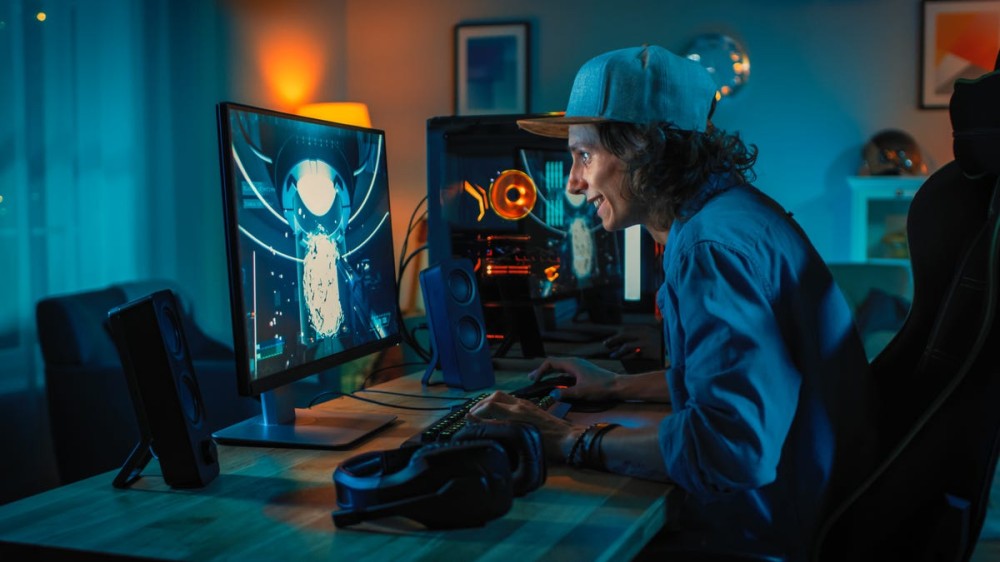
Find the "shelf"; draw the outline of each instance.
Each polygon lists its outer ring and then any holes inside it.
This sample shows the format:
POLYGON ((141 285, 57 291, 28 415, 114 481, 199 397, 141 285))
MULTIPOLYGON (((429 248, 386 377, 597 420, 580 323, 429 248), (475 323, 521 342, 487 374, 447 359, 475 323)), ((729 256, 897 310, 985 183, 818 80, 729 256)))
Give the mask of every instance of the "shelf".
POLYGON ((886 261, 894 263, 910 263, 906 235, 906 219, 913 196, 926 179, 926 176, 855 176, 848 178, 852 199, 850 229, 851 257, 852 261, 886 261))

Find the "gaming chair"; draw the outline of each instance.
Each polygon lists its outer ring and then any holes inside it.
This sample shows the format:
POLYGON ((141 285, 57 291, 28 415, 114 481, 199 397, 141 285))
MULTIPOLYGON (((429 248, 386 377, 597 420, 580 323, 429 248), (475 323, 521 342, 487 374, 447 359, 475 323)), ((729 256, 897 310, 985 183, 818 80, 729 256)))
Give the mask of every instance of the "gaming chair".
POLYGON ((968 561, 982 528, 1000 444, 1000 332, 996 319, 1000 286, 1000 180, 1000 56, 995 71, 974 80, 958 80, 950 103, 955 159, 930 176, 914 196, 907 219, 913 279, 913 303, 909 314, 899 333, 871 363, 879 395, 879 435, 883 455, 864 482, 841 502, 823 527, 812 559, 821 562, 882 560, 933 561, 968 561))

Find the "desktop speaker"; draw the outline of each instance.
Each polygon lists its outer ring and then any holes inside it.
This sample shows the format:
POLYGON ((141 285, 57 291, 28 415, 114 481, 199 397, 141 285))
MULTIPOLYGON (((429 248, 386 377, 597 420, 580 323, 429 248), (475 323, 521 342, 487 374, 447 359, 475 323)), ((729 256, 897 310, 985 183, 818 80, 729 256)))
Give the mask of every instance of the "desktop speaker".
POLYGON ((109 324, 127 380, 143 440, 131 457, 139 456, 141 465, 148 461, 148 448, 158 457, 164 480, 173 488, 189 488, 205 486, 219 474, 219 467, 216 447, 206 423, 206 413, 189 352, 181 320, 182 316, 177 299, 171 290, 162 290, 112 309, 109 313, 109 324))
POLYGON ((492 387, 495 381, 479 290, 471 263, 466 259, 447 259, 420 272, 420 280, 434 352, 434 356, 424 377, 425 384, 433 369, 440 366, 446 386, 475 390, 492 387))

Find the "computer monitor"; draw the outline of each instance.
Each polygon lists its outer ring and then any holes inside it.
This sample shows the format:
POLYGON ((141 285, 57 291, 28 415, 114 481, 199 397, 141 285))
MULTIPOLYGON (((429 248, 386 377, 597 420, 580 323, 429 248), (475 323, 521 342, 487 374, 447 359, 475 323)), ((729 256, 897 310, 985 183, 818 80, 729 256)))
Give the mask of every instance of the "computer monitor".
POLYGON ((392 421, 395 416, 296 409, 288 384, 401 342, 389 203, 384 131, 339 124, 224 101, 217 106, 225 232, 238 389, 242 395, 262 397, 262 415, 213 434, 219 442, 332 449, 349 446, 392 421))
MULTIPOLYGON (((495 339, 511 331, 511 310, 521 307, 541 311, 541 336, 563 329, 580 310, 588 312, 592 321, 608 323, 620 318, 623 282, 620 233, 604 231, 592 205, 587 205, 584 197, 566 193, 566 183, 573 162, 565 140, 536 136, 519 129, 515 122, 524 115, 482 116, 437 117, 428 121, 428 231, 431 262, 450 256, 469 258, 475 265, 484 303, 488 330, 495 339)), ((523 316, 513 328, 516 333, 533 327, 523 316)))
POLYGON ((566 186, 573 159, 564 145, 558 149, 544 148, 521 148, 517 150, 516 170, 522 170, 534 185, 537 199, 532 210, 526 214, 522 229, 531 238, 528 247, 537 253, 538 270, 531 278, 531 297, 540 300, 578 298, 587 289, 607 286, 620 287, 622 275, 618 235, 605 231, 596 213, 594 206, 587 204, 585 195, 567 193, 566 186))

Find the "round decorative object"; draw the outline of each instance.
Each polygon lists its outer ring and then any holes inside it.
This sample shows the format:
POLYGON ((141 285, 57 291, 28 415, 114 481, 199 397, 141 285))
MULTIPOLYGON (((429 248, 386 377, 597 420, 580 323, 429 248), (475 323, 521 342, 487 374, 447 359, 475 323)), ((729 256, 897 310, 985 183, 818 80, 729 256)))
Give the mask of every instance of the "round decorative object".
POLYGON ((863 161, 858 175, 927 175, 928 167, 924 160, 921 150, 914 138, 904 131, 893 129, 886 129, 875 134, 864 146, 862 150, 863 161))
POLYGON ((505 220, 519 220, 525 217, 532 211, 537 199, 537 188, 530 176, 519 170, 506 170, 499 175, 491 185, 489 195, 490 202, 496 214, 505 220))
POLYGON ((700 35, 696 37, 686 51, 685 56, 702 64, 708 71, 715 81, 719 89, 715 99, 720 99, 734 94, 746 84, 750 75, 750 61, 748 53, 738 41, 726 35, 713 33, 700 35))

